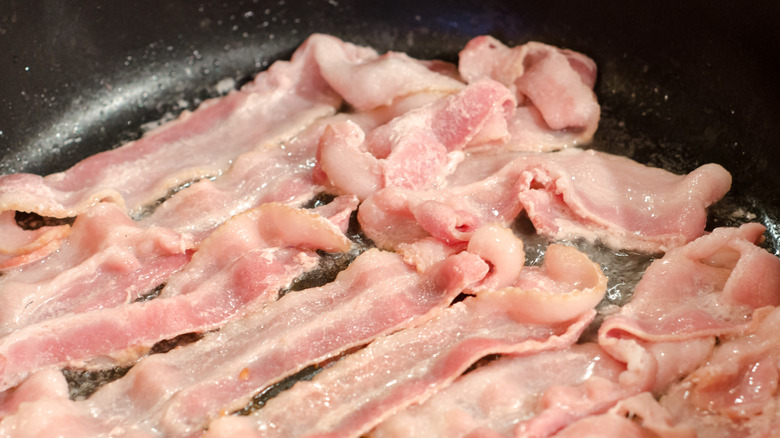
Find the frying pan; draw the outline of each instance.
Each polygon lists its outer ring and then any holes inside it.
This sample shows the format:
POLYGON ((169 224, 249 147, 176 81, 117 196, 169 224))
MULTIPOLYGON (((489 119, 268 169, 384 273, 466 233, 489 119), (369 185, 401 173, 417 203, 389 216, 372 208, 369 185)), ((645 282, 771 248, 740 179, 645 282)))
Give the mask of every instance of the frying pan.
POLYGON ((24 171, 43 174, 64 170, 87 156, 140 136, 152 124, 244 83, 275 60, 286 58, 312 32, 330 33, 349 41, 373 46, 379 50, 405 51, 416 57, 456 60, 458 51, 472 37, 488 33, 512 45, 532 39, 581 51, 594 58, 600 68, 596 91, 602 107, 602 122, 591 146, 676 172, 687 172, 706 162, 722 163, 735 177, 732 192, 712 210, 711 226, 736 224, 754 217, 768 226, 766 247, 780 255, 780 185, 775 178, 780 160, 779 103, 780 89, 774 64, 780 54, 780 33, 775 30, 780 8, 776 2, 729 2, 662 0, 639 2, 612 0, 593 2, 551 0, 411 1, 284 0, 202 1, 112 1, 50 0, 38 2, 0 0, 0 174, 24 171))

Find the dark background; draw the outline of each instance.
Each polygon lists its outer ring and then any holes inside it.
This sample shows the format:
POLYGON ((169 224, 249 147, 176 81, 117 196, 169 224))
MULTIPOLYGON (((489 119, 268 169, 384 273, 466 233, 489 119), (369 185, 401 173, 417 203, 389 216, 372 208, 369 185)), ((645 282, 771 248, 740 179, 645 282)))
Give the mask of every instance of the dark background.
POLYGON ((740 207, 768 225, 770 244, 779 253, 780 183, 777 176, 780 159, 780 87, 777 66, 780 53, 779 2, 673 1, 447 1, 347 1, 343 0, 207 1, 94 1, 72 0, 23 1, 0 0, 0 174, 23 171, 44 174, 63 170, 89 155, 138 137, 146 124, 197 106, 202 100, 225 92, 226 77, 241 85, 275 60, 285 58, 312 32, 330 33, 350 41, 374 46, 379 50, 407 51, 415 57, 457 60, 457 52, 471 37, 489 33, 511 45, 533 39, 581 51, 594 58, 600 69, 596 90, 602 107, 602 121, 592 146, 677 172, 686 172, 705 162, 719 162, 734 174, 734 187, 727 200, 714 208, 713 226, 741 221, 730 214, 740 207))

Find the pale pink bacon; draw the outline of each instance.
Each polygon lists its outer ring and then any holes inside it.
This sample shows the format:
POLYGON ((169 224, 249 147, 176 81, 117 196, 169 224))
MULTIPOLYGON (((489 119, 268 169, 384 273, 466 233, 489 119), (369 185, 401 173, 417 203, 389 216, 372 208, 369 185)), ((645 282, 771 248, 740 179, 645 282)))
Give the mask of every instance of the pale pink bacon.
POLYGON ((231 216, 266 202, 279 202, 298 206, 326 188, 327 183, 314 159, 319 141, 327 124, 354 123, 364 130, 371 130, 410 110, 440 99, 463 88, 463 84, 449 77, 430 70, 425 63, 394 52, 378 57, 354 56, 351 51, 363 52, 332 37, 318 36, 312 50, 323 76, 359 111, 337 114, 319 119, 294 136, 281 142, 275 138, 259 142, 255 149, 237 157, 228 171, 214 180, 202 179, 177 192, 141 221, 145 224, 154 224, 192 233, 199 240, 231 216), (359 92, 359 87, 376 87, 379 83, 382 88, 371 95, 359 92))
POLYGON ((302 44, 289 61, 276 62, 239 91, 218 99, 207 100, 195 112, 185 112, 178 119, 150 132, 142 138, 114 150, 91 156, 64 172, 42 177, 29 174, 15 174, 0 177, 0 211, 13 210, 36 212, 44 216, 74 217, 96 201, 110 200, 124 206, 132 214, 140 214, 144 207, 165 196, 168 191, 199 178, 217 176, 226 171, 235 157, 252 150, 262 143, 289 138, 317 118, 334 113, 342 101, 322 77, 317 63, 321 45, 327 46, 329 55, 346 57, 350 63, 378 57, 374 50, 347 44, 329 36, 315 35, 302 44), (341 47, 341 52, 332 50, 334 45, 341 47))
POLYGON ((705 165, 686 175, 676 175, 661 169, 646 167, 629 159, 598 152, 572 149, 556 153, 518 153, 514 155, 503 152, 486 152, 469 155, 451 177, 452 185, 436 190, 416 191, 394 187, 383 189, 367 199, 359 211, 359 220, 366 234, 382 247, 397 249, 400 244, 407 244, 431 236, 447 243, 466 242, 475 230, 485 223, 497 222, 507 227, 524 208, 539 233, 558 239, 584 237, 592 240, 599 239, 612 248, 658 252, 679 246, 700 236, 706 224, 706 207, 721 198, 730 187, 731 177, 722 167, 714 164, 705 165), (492 173, 478 169, 481 160, 492 173))
POLYGON ((554 324, 530 324, 514 319, 503 296, 489 295, 472 297, 455 304, 427 323, 377 340, 364 349, 343 359, 310 381, 300 382, 267 403, 265 407, 248 417, 226 417, 213 421, 206 436, 220 436, 243 429, 247 436, 311 436, 356 437, 368 431, 386 418, 415 402, 422 401, 454 380, 475 361, 486 354, 499 353, 531 354, 551 349, 562 348, 573 343, 595 314, 591 309, 572 321, 554 324))
MULTIPOLYGON (((580 420, 570 425, 555 435, 556 438, 642 438, 653 437, 676 438, 694 438, 701 436, 697 430, 687 425, 679 424, 675 421, 670 413, 660 406, 652 394, 645 392, 620 401, 605 414, 587 417, 580 420)), ((709 438, 715 435, 706 434, 709 438)))
POLYGON ((253 395, 276 381, 349 348, 370 342, 374 337, 427 320, 449 304, 464 287, 479 280, 487 273, 488 267, 479 257, 466 253, 455 255, 424 276, 405 264, 398 255, 373 249, 362 254, 331 283, 322 287, 291 293, 261 310, 226 325, 217 332, 207 334, 198 342, 162 355, 151 356, 141 361, 123 378, 102 388, 82 405, 85 415, 91 415, 95 422, 104 423, 106 430, 121 427, 128 431, 159 431, 169 436, 184 436, 196 433, 207 424, 209 419, 243 407, 253 395))
POLYGON ((347 122, 331 125, 325 131, 319 145, 317 156, 322 169, 329 182, 341 192, 352 193, 363 199, 380 188, 388 186, 400 186, 419 190, 432 187, 452 171, 453 163, 457 162, 463 148, 472 143, 481 143, 491 140, 507 140, 506 120, 514 109, 514 101, 509 91, 502 85, 490 80, 483 80, 448 98, 409 112, 366 134, 356 124, 347 122))
MULTIPOLYGON (((574 434, 602 421, 612 423, 614 415, 607 413, 597 421, 585 417, 626 406, 635 394, 661 394, 669 385, 690 374, 689 382, 678 390, 670 403, 697 402, 698 406, 685 408, 679 412, 697 411, 701 422, 710 422, 703 413, 713 410, 718 402, 724 417, 747 417, 762 412, 777 385, 774 363, 775 347, 768 335, 778 328, 767 322, 780 320, 776 310, 773 318, 764 318, 766 306, 772 309, 780 298, 780 260, 754 244, 760 240, 764 228, 756 223, 737 228, 717 229, 711 234, 670 252, 663 258, 653 263, 636 289, 634 301, 625 306, 619 314, 606 318, 599 340, 620 365, 607 379, 587 379, 571 383, 559 380, 542 389, 538 400, 534 399, 534 410, 506 416, 512 427, 498 430, 478 428, 477 420, 456 410, 447 417, 435 405, 446 403, 432 400, 423 405, 432 417, 461 419, 462 423, 453 420, 450 426, 465 435, 470 431, 479 436, 488 436, 492 433, 515 436, 550 436, 563 429, 561 433, 574 434), (711 365, 696 370, 712 353, 715 335, 728 338, 734 333, 754 330, 758 323, 750 320, 753 309, 764 307, 756 316, 767 327, 758 329, 763 335, 752 335, 719 347, 711 365), (697 386, 701 394, 690 395, 690 389, 697 386)), ((410 419, 417 411, 413 410, 377 429, 377 436, 397 434, 403 435, 417 423, 410 419)), ((655 430, 667 430, 671 433, 691 433, 683 420, 687 413, 675 416, 682 426, 666 421, 645 426, 655 430)), ((499 408, 489 403, 486 397, 476 396, 466 410, 482 409, 487 413, 499 408)), ((464 390, 461 397, 444 392, 435 400, 464 399, 469 391, 464 390)), ((478 370, 464 377, 464 381, 490 372, 489 364, 484 371, 478 370)), ((573 264, 555 263, 558 268, 572 270, 573 264)), ((541 378, 525 375, 525 381, 536 382, 541 378)), ((529 275, 527 267, 519 277, 529 275)))
POLYGON ((780 309, 774 308, 769 314, 763 317, 755 329, 737 336, 725 336, 707 363, 673 386, 659 401, 677 422, 696 429, 703 436, 720 438, 733 437, 755 437, 772 436, 780 426, 778 411, 780 405, 778 367, 780 360, 780 346, 777 341, 777 334, 780 329, 780 309))
POLYGON ((23 328, 0 339, 0 388, 5 389, 15 385, 31 372, 49 365, 88 361, 98 357, 120 363, 135 360, 138 354, 156 342, 186 333, 206 331, 217 327, 234 318, 275 299, 276 292, 304 272, 317 266, 318 257, 310 250, 343 251, 350 247, 350 242, 336 226, 315 213, 275 204, 267 204, 233 218, 206 240, 188 266, 171 279, 159 298, 108 309, 100 309, 85 313, 65 315, 23 328), (304 249, 297 249, 292 245, 301 245, 304 249))
POLYGON ((625 365, 613 359, 596 345, 592 343, 572 346, 566 350, 544 352, 533 355, 517 357, 505 357, 480 367, 456 380, 451 386, 437 393, 422 404, 414 405, 383 422, 369 435, 373 438, 455 437, 478 436, 513 436, 518 423, 534 416, 543 408, 543 397, 549 388, 557 386, 577 386, 589 380, 602 379, 607 382, 616 381, 620 373, 625 370, 625 365))
POLYGON ((598 126, 600 111, 593 89, 596 79, 596 65, 590 58, 579 53, 536 42, 531 42, 511 48, 490 36, 480 36, 470 41, 460 53, 459 72, 468 83, 489 77, 505 85, 517 94, 519 107, 510 123, 511 140, 507 147, 528 151, 547 151, 560 149, 589 142, 598 126))
POLYGON ((711 233, 672 251, 650 265, 635 289, 632 301, 623 307, 619 313, 608 318, 601 327, 600 338, 623 338, 630 335, 652 342, 664 342, 685 340, 706 336, 718 336, 746 329, 755 310, 762 307, 780 305, 780 260, 757 245, 763 240, 764 225, 752 223, 736 228, 717 228, 711 233))
POLYGON ((113 203, 102 203, 90 208, 75 221, 69 235, 64 239, 59 250, 38 263, 30 264, 6 272, 0 279, 0 337, 29 325, 69 313, 80 313, 96 309, 113 307, 130 302, 164 282, 170 275, 180 270, 189 260, 194 243, 189 236, 159 227, 141 228, 129 218, 113 203))
POLYGON ((22 403, 32 403, 44 398, 49 399, 67 399, 69 396, 68 386, 64 376, 60 370, 56 368, 47 368, 39 371, 33 374, 16 388, 0 393, 0 420, 15 413, 19 408, 22 403))

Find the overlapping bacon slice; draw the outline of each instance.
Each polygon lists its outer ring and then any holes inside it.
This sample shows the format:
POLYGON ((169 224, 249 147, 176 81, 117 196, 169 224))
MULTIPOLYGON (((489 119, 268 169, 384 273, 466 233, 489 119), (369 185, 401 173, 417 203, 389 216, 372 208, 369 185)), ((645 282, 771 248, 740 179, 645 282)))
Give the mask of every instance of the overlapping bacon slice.
POLYGON ((490 36, 481 36, 470 41, 460 53, 459 72, 468 83, 489 77, 505 85, 516 94, 519 106, 508 124, 512 139, 507 146, 512 149, 526 151, 551 151, 589 142, 597 128, 600 116, 600 109, 593 90, 596 80, 596 66, 593 60, 582 54, 536 42, 531 42, 511 48, 490 36))
POLYGON ((483 153, 470 155, 453 176, 451 185, 436 189, 419 191, 395 187, 383 189, 367 199, 361 206, 358 217, 365 233, 380 246, 395 249, 430 235, 448 244, 468 241, 471 233, 485 223, 496 222, 508 226, 524 209, 538 232, 556 239, 583 237, 592 240, 599 239, 613 248, 661 252, 690 241, 701 235, 706 224, 706 207, 720 199, 730 189, 731 177, 721 166, 713 164, 703 166, 688 175, 676 175, 661 169, 647 167, 626 158, 593 151, 571 150, 557 153, 483 153))
MULTIPOLYGON (((210 236, 185 268, 170 279, 158 298, 111 308, 99 308, 85 313, 69 313, 22 328, 0 338, 0 387, 6 389, 18 383, 31 372, 49 365, 62 365, 99 358, 111 358, 111 362, 120 364, 131 362, 155 343, 187 333, 207 331, 216 328, 235 317, 275 299, 278 291, 303 273, 318 266, 318 257, 312 250, 341 251, 349 250, 350 242, 338 227, 316 213, 275 204, 265 204, 258 208, 232 218, 210 236)), ((346 207, 351 211, 355 206, 354 202, 346 207)))
POLYGON ((582 54, 533 42, 511 48, 488 36, 475 38, 463 49, 459 65, 416 60, 398 52, 383 54, 324 35, 311 35, 288 62, 279 62, 240 90, 213 101, 125 146, 90 158, 64 172, 43 178, 25 174, 0 177, 0 387, 0 435, 80 436, 414 436, 577 436, 588 433, 689 435, 705 423, 729 433, 760 433, 775 425, 776 346, 770 339, 780 302, 780 260, 758 247, 764 229, 756 223, 703 235, 707 208, 729 189, 731 177, 720 165, 705 165, 687 175, 677 175, 608 154, 567 148, 590 141, 598 123, 600 110, 594 92, 596 65, 582 54), (574 344, 593 319, 608 282, 598 265, 573 247, 551 243, 541 266, 524 266, 524 246, 509 227, 522 212, 548 238, 598 240, 613 248, 668 253, 649 267, 630 304, 607 315, 595 343, 574 344), (278 290, 319 264, 321 252, 345 252, 352 247, 345 234, 351 214, 361 201, 357 217, 362 230, 378 247, 362 254, 330 284, 277 296, 278 290), (70 400, 60 366, 99 368, 134 363, 128 373, 81 401, 70 400), (298 382, 246 417, 226 416, 281 379, 331 359, 314 380, 298 382), (23 231, 16 223, 15 210, 76 219, 72 224, 23 231), (153 343, 196 332, 199 340, 145 357, 153 343), (345 195, 310 211, 296 209, 322 191, 345 195), (484 355, 507 356, 482 364, 484 355))
POLYGON ((209 435, 228 436, 240 428, 258 430, 255 436, 319 436, 358 437, 393 414, 416 402, 422 401, 449 384, 482 356, 499 353, 526 355, 565 347, 573 343, 595 315, 592 299, 583 300, 582 295, 602 297, 606 289, 606 281, 599 267, 591 262, 582 254, 578 257, 561 248, 551 254, 547 263, 540 269, 526 268, 519 273, 514 286, 500 291, 483 291, 443 311, 433 320, 377 340, 364 349, 341 360, 308 382, 298 382, 292 388, 273 399, 262 409, 251 415, 252 421, 233 418, 216 420, 209 429, 209 435), (542 319, 523 310, 528 302, 541 302, 548 299, 561 303, 570 300, 561 313, 542 319))

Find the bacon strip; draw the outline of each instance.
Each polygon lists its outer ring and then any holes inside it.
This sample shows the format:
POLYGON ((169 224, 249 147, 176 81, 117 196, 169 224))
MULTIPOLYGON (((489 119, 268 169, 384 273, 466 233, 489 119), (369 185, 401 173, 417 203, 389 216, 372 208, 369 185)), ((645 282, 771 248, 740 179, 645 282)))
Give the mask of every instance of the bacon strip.
POLYGON ((490 296, 486 297, 477 296, 455 304, 428 323, 379 339, 361 351, 343 359, 308 382, 301 382, 268 402, 266 406, 249 417, 226 417, 213 421, 206 436, 220 436, 235 432, 235 428, 246 429, 247 436, 309 436, 356 437, 368 431, 384 419, 415 402, 424 400, 437 390, 448 385, 481 356, 496 353, 528 354, 563 347, 574 342, 596 312, 588 311, 572 322, 547 325, 526 324, 513 319, 501 297, 490 296))
POLYGON ((701 436, 728 437, 748 436, 753 437, 770 436, 780 428, 780 420, 776 408, 780 402, 778 394, 778 364, 780 360, 780 347, 777 341, 777 333, 780 328, 780 309, 776 308, 763 318, 755 329, 737 336, 726 336, 723 343, 719 345, 706 364, 672 387, 661 399, 661 403, 677 422, 700 431, 701 436))
POLYGON ((613 359, 595 344, 582 344, 559 351, 542 352, 534 355, 518 357, 505 357, 480 367, 456 380, 451 386, 437 393, 422 404, 412 406, 383 422, 369 435, 373 438, 404 438, 444 436, 448 437, 483 436, 490 432, 502 436, 514 436, 513 432, 517 423, 535 415, 545 405, 541 398, 549 388, 556 386, 575 386, 592 379, 601 379, 614 382, 625 368, 623 364, 613 359))
POLYGON ((600 111, 593 89, 596 79, 596 65, 589 57, 573 51, 566 50, 536 42, 531 42, 511 48, 490 36, 480 36, 470 41, 460 53, 459 71, 465 80, 470 84, 487 76, 505 85, 517 94, 517 100, 520 105, 510 124, 511 141, 508 146, 516 150, 531 151, 551 151, 585 143, 591 140, 598 126, 600 111))
MULTIPOLYGON (((288 294, 260 311, 226 325, 218 332, 210 333, 196 343, 164 354, 148 357, 135 366, 124 378, 102 388, 82 406, 98 422, 107 419, 121 419, 121 426, 126 429, 159 430, 170 436, 183 436, 193 434, 205 426, 209 419, 244 406, 253 395, 271 384, 312 364, 333 356, 346 349, 364 344, 377 336, 427 320, 450 303, 464 287, 482 278, 487 272, 488 266, 478 257, 465 253, 453 257, 425 276, 418 274, 395 254, 370 250, 357 258, 334 282, 322 287, 288 294), (147 397, 152 392, 160 397, 147 397)), ((120 426, 119 420, 106 422, 106 430, 120 426)))
MULTIPOLYGON (((0 211, 10 210, 29 211, 52 217, 74 217, 96 201, 110 200, 126 208, 131 215, 139 215, 144 207, 167 195, 168 191, 200 178, 216 176, 227 170, 233 159, 265 142, 280 141, 291 136, 316 119, 333 113, 342 101, 320 76, 315 53, 319 44, 333 44, 333 37, 317 36, 309 39, 294 53, 291 60, 275 63, 238 92, 204 102, 196 111, 183 113, 178 119, 150 132, 142 138, 116 149, 91 156, 64 172, 43 177, 27 174, 0 176, 0 211)), ((349 45, 348 50, 356 61, 377 56, 373 50, 349 45)))
POLYGON ((428 236, 448 242, 466 242, 475 230, 485 223, 497 222, 507 227, 524 208, 538 232, 556 239, 583 237, 592 240, 599 239, 612 248, 660 252, 683 244, 700 236, 706 224, 706 207, 721 198, 730 187, 731 177, 722 167, 714 164, 705 165, 687 175, 679 176, 660 169, 647 167, 628 159, 594 151, 573 149, 553 154, 518 154, 486 152, 468 156, 452 177, 450 186, 438 190, 416 191, 394 187, 383 189, 367 199, 359 210, 359 219, 365 233, 381 247, 396 249, 402 244, 412 243, 428 236), (492 173, 476 169, 483 163, 492 173))
POLYGON ((350 242, 334 224, 314 213, 275 204, 267 204, 233 218, 216 231, 203 245, 187 267, 171 279, 159 298, 118 307, 77 314, 66 315, 26 327, 0 339, 0 388, 5 389, 14 385, 31 372, 49 365, 88 360, 97 356, 111 356, 114 362, 123 363, 134 360, 138 354, 156 342, 186 333, 210 330, 275 298, 276 292, 304 272, 317 266, 318 257, 309 249, 296 249, 294 245, 329 251, 342 251, 349 248, 350 242))
POLYGON ((173 273, 180 270, 189 260, 193 242, 189 236, 158 227, 142 228, 129 219, 115 204, 101 203, 89 209, 75 221, 69 235, 64 241, 61 248, 41 262, 6 272, 0 279, 0 337, 29 325, 69 313, 81 313, 96 309, 114 307, 131 301, 162 283, 173 273))
POLYGON ((430 70, 420 61, 401 55, 392 53, 379 57, 357 56, 351 53, 355 48, 331 37, 317 36, 313 51, 321 72, 345 96, 347 101, 362 110, 349 113, 340 113, 317 120, 294 136, 281 142, 276 138, 258 143, 254 150, 238 156, 228 171, 214 180, 202 179, 177 192, 141 221, 145 224, 154 224, 192 233, 198 241, 231 216, 263 203, 276 202, 297 206, 323 191, 328 184, 314 160, 319 142, 328 124, 352 123, 365 130, 371 130, 411 110, 437 100, 462 88, 463 84, 448 77, 430 70), (370 95, 355 92, 363 79, 368 87, 379 81, 385 84, 381 93, 370 95), (404 82, 396 82, 399 71, 403 71, 404 82))
POLYGON ((736 228, 720 228, 684 246, 671 251, 648 267, 641 281, 637 284, 632 301, 622 308, 620 313, 605 320, 600 330, 600 338, 622 338, 630 335, 652 342, 677 341, 707 336, 718 336, 743 330, 750 324, 750 318, 754 311, 762 307, 780 305, 780 260, 757 245, 763 238, 764 226, 755 222, 736 228))
POLYGON ((469 86, 459 93, 419 109, 413 110, 366 134, 355 124, 347 122, 331 125, 324 133, 319 145, 318 154, 319 164, 331 184, 343 193, 353 193, 363 199, 382 187, 397 186, 418 190, 430 188, 452 171, 453 161, 462 155, 460 151, 471 143, 507 139, 506 119, 513 111, 514 101, 509 91, 500 84, 490 80, 484 80, 469 86))

